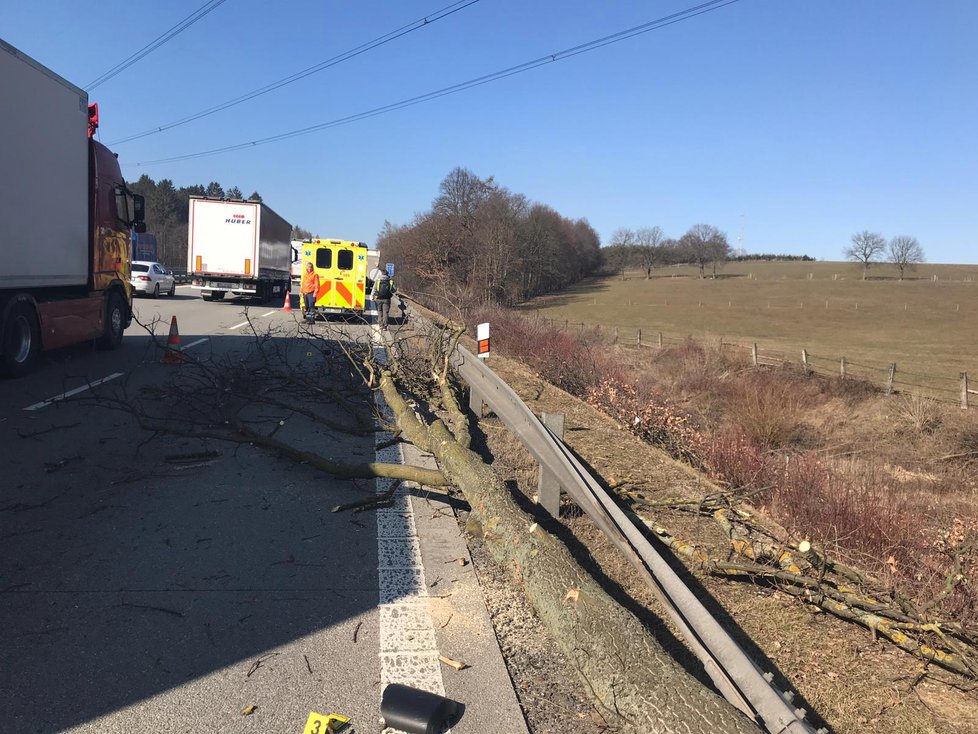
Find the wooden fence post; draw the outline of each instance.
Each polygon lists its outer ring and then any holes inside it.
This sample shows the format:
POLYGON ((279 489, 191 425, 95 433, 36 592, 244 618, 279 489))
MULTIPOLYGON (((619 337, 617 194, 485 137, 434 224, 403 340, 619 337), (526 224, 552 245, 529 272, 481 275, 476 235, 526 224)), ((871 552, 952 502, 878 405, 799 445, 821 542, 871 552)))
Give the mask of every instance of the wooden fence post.
POLYGON ((663 344, 663 340, 662 333, 658 331, 658 339, 657 343, 659 348, 662 348, 663 344))
MULTIPOLYGON (((554 518, 559 518, 561 488, 556 477, 545 469, 542 463, 539 468, 537 502, 542 507, 554 518)), ((564 431, 564 413, 541 413, 541 420, 558 438, 563 439, 564 431)))
POLYGON ((758 366, 758 351, 757 344, 753 342, 751 350, 752 362, 753 366, 758 366))
POLYGON ((642 346, 642 333, 641 329, 638 329, 637 336, 637 344, 638 346, 642 346))
POLYGON ((618 344, 619 336, 619 327, 615 325, 614 330, 614 343, 618 344))
POLYGON ((896 369, 896 363, 890 363, 888 373, 886 385, 885 394, 890 395, 893 391, 893 385, 896 369))
POLYGON ((968 372, 960 372, 961 388, 961 409, 968 409, 969 405, 969 401, 968 397, 969 393, 968 382, 968 372))
POLYGON ((568 319, 565 319, 564 329, 567 330, 569 325, 569 323, 568 319))
POLYGON ((808 356, 807 349, 802 348, 802 357, 801 359, 804 372, 808 374, 810 370, 809 369, 808 356))
POLYGON ((847 368, 846 370, 847 365, 845 356, 842 356, 840 362, 840 377, 844 380, 847 376, 847 368))

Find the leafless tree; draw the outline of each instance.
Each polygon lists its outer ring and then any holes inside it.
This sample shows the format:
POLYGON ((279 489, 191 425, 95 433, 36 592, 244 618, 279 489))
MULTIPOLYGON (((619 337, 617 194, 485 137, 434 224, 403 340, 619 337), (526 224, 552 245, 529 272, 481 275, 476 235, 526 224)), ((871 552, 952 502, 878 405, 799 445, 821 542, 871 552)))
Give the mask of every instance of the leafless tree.
POLYGON ((608 246, 634 246, 637 242, 636 233, 632 230, 627 228, 618 228, 613 233, 608 246))
POLYGON ((635 234, 638 256, 646 273, 646 279, 650 279, 653 269, 664 262, 664 255, 662 247, 665 237, 663 230, 657 226, 639 228, 635 234))
POLYGON ((495 183, 492 178, 480 179, 467 169, 455 168, 442 182, 431 210, 417 215, 412 223, 400 227, 386 223, 378 238, 378 246, 387 261, 399 263, 398 288, 426 301, 430 297, 442 304, 447 300, 463 310, 489 305, 508 305, 532 296, 561 289, 577 281, 594 270, 600 260, 598 235, 585 219, 570 220, 545 205, 535 203, 495 183))
POLYGON ((713 263, 713 277, 715 278, 718 263, 723 262, 729 255, 730 248, 726 235, 715 226, 706 224, 697 224, 690 228, 680 240, 680 246, 688 261, 698 266, 700 277, 705 279, 705 269, 707 265, 713 263))
POLYGON ((879 258, 886 250, 886 241, 881 234, 864 230, 851 236, 851 245, 843 252, 848 260, 862 264, 862 280, 866 279, 869 267, 873 262, 877 262, 879 258))
POLYGON ((890 262, 896 265, 900 273, 900 281, 904 279, 905 270, 914 268, 917 264, 925 262, 924 252, 919 242, 915 237, 905 235, 893 237, 888 244, 888 258, 890 262))

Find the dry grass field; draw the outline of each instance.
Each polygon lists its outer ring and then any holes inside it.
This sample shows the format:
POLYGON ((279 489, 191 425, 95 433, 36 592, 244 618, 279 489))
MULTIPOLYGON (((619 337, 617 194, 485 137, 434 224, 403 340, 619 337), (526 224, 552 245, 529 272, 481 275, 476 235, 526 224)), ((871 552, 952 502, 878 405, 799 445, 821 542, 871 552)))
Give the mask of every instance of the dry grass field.
POLYGON ((842 355, 846 357, 850 374, 883 382, 890 363, 897 363, 896 388, 908 392, 919 391, 951 402, 958 399, 961 372, 969 372, 974 388, 978 382, 978 265, 921 265, 901 282, 893 265, 875 265, 864 282, 858 265, 838 262, 739 262, 726 264, 715 278, 700 279, 694 268, 685 266, 657 269, 648 281, 640 270, 582 283, 560 294, 534 300, 521 309, 557 322, 612 330, 617 326, 622 342, 634 341, 640 328, 646 343, 655 343, 660 331, 666 344, 687 338, 743 345, 757 344, 761 354, 800 362, 802 349, 809 350, 812 367, 823 373, 838 373, 842 355))

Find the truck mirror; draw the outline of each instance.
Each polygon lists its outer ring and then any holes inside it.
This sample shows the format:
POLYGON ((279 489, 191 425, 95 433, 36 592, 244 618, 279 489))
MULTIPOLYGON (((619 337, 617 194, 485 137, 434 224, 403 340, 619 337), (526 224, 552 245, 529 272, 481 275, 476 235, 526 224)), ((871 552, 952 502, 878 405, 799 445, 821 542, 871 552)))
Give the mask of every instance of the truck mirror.
POLYGON ((145 232, 145 199, 142 195, 134 194, 132 195, 133 201, 133 218, 135 223, 143 223, 143 228, 142 232, 145 232))

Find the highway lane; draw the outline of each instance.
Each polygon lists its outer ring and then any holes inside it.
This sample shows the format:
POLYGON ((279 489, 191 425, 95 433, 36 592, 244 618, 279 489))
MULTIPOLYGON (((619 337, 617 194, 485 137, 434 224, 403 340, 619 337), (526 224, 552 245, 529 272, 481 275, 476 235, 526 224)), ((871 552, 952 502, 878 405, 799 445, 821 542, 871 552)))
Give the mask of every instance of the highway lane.
MULTIPOLYGON (((403 590, 391 582, 391 558, 420 565, 418 539, 408 541, 409 554, 395 550, 387 528, 404 528, 411 504, 406 497, 385 517, 331 513, 330 507, 374 492, 373 483, 340 481, 245 445, 147 434, 125 413, 91 407, 98 395, 140 400, 184 367, 163 365, 147 331, 134 323, 119 350, 101 353, 87 346, 46 355, 39 371, 23 380, 0 382, 0 442, 3 470, 0 495, 0 625, 5 660, 0 669, 0 731, 55 732, 173 731, 300 732, 309 711, 340 711, 370 731, 377 717, 381 681, 441 674, 417 648, 416 615, 379 617, 378 594, 397 600, 403 590), (175 463, 167 457, 213 452, 191 464, 175 463), (64 400, 52 400, 67 391, 80 390, 64 400)), ((245 358, 254 340, 247 318, 300 359, 310 355, 289 339, 298 327, 298 313, 281 312, 281 304, 210 303, 179 287, 177 298, 137 299, 137 318, 165 338, 171 315, 177 316, 182 344, 199 359, 245 358)), ((455 732, 484 732, 499 711, 518 732, 521 717, 487 620, 467 622, 467 641, 480 640, 488 659, 466 678, 445 683, 449 695, 479 698, 455 732)), ((277 437, 300 447, 353 461, 374 459, 374 435, 350 436, 290 418, 277 437)), ((465 552, 451 517, 436 550, 454 542, 456 550, 441 552, 429 577, 445 584, 445 562, 465 552)), ((452 584, 471 584, 466 618, 479 592, 469 565, 452 584)), ((345 327, 353 337, 365 337, 373 327, 353 324, 345 327)), ((442 600, 445 621, 464 615, 442 600)))
MULTIPOLYGON (((246 447, 164 436, 148 443, 130 416, 80 403, 94 393, 138 395, 163 382, 176 368, 160 364, 158 351, 133 327, 115 354, 80 349, 52 355, 22 390, 21 381, 1 383, 5 480, 0 516, 4 551, 0 564, 0 627, 3 631, 4 664, 0 670, 0 731, 300 731, 309 711, 340 710, 362 721, 376 719, 377 654, 365 654, 377 640, 377 528, 328 510, 334 504, 364 497, 364 489, 246 447), (84 393, 31 411, 22 409, 84 381, 122 372, 122 376, 84 393), (194 467, 171 463, 166 456, 215 451, 215 455, 194 467), (249 704, 259 707, 248 717, 240 714, 249 704)), ((215 359, 246 351, 251 337, 231 328, 243 321, 241 304, 209 303, 181 297, 137 302, 136 309, 144 323, 150 314, 177 315, 183 343, 208 339, 194 348, 215 359)), ((306 424, 280 433, 284 439, 356 461, 373 458, 373 436, 347 436, 306 424)), ((259 305, 252 317, 289 325, 289 315, 259 305)))

